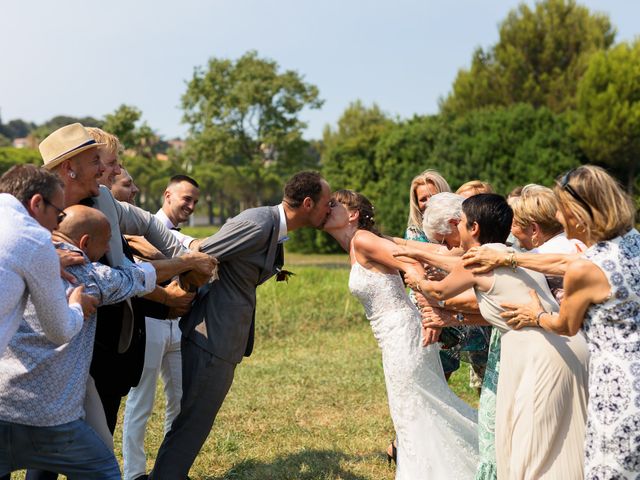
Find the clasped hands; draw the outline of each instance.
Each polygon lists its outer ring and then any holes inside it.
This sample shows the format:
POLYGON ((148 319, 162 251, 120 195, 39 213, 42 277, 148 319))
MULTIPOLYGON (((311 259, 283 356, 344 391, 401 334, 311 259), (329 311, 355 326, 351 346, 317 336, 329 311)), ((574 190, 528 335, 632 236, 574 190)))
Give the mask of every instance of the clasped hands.
POLYGON ((180 275, 180 284, 182 288, 188 291, 193 291, 209 282, 218 279, 217 274, 218 260, 214 257, 202 252, 189 252, 182 256, 188 261, 191 268, 186 272, 180 275))

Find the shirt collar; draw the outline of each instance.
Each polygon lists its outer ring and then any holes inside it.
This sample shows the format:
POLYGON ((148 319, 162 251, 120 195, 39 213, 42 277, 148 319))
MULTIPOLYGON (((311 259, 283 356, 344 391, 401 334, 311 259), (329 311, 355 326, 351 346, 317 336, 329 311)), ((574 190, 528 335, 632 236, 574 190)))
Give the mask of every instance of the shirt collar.
POLYGON ((174 225, 163 210, 163 208, 159 209, 155 216, 169 229, 173 229, 174 228, 178 225, 174 225))
POLYGON ((282 242, 283 240, 288 239, 287 234, 287 227, 285 211, 282 203, 277 205, 279 213, 280 219, 279 233, 278 236, 278 242, 282 242))

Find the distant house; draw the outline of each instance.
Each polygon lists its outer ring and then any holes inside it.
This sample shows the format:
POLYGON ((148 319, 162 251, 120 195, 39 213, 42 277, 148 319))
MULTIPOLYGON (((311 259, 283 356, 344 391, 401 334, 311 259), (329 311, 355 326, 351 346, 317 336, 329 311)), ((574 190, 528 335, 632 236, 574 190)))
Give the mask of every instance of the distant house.
POLYGON ((173 139, 168 141, 169 147, 177 151, 182 151, 185 147, 186 143, 185 141, 178 138, 173 139))
POLYGON ((23 137, 21 138, 15 138, 12 143, 14 148, 35 148, 31 145, 33 144, 33 140, 28 137, 23 137))

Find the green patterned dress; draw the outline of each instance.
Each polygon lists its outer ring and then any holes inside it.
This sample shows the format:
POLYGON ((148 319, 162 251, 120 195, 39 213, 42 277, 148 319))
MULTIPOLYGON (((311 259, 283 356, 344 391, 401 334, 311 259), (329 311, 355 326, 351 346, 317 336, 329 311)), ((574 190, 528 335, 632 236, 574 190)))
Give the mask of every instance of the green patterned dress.
POLYGON ((480 480, 497 480, 496 454, 495 447, 495 430, 496 408, 497 391, 500 363, 500 355, 501 333, 497 328, 493 328, 490 340, 489 351, 479 404, 478 417, 479 464, 475 479, 480 480))

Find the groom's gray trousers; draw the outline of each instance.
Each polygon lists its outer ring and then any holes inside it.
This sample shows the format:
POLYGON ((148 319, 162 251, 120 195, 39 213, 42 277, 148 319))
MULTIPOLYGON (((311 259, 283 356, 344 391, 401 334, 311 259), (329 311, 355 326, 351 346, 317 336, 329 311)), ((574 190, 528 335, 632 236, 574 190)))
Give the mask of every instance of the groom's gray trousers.
POLYGON ((150 478, 154 480, 182 480, 187 478, 188 473, 207 437, 210 432, 216 416, 232 384, 236 364, 225 361, 213 355, 186 338, 182 337, 182 349, 183 394, 181 402, 181 411, 175 419, 161 446, 150 478))

